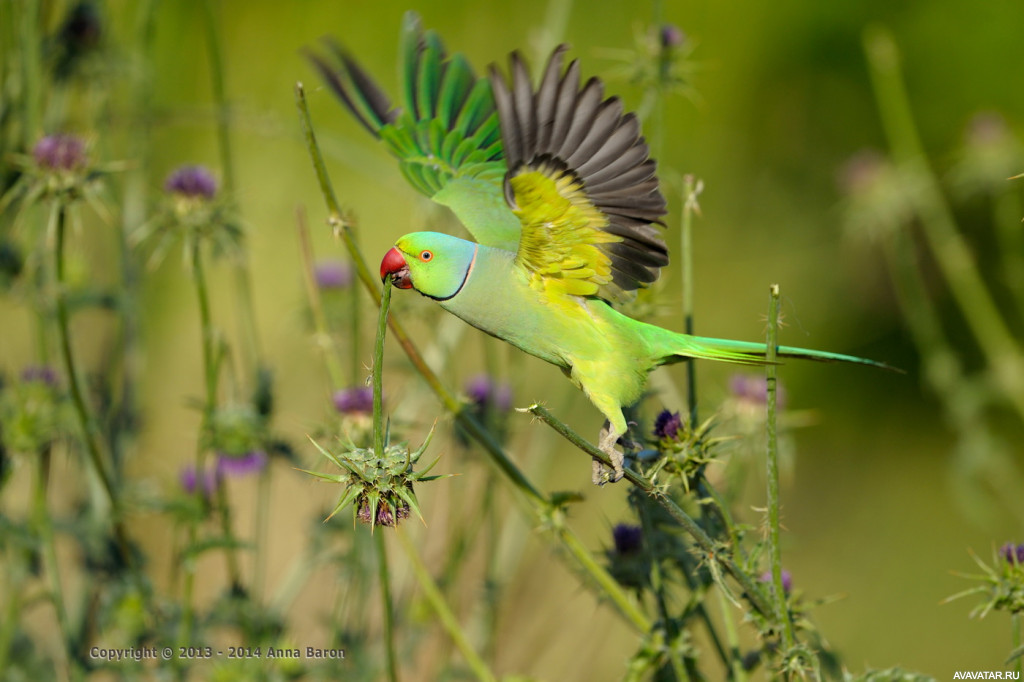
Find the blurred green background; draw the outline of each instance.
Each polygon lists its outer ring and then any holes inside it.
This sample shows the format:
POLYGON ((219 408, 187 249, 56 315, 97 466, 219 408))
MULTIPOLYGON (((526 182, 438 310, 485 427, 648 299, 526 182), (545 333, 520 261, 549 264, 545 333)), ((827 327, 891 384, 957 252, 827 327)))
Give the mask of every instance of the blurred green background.
MULTIPOLYGON (((861 45, 864 28, 878 23, 891 30, 901 51, 909 93, 927 150, 940 172, 950 164, 973 114, 996 110, 1016 132, 1024 122, 1024 9, 1019 2, 821 2, 813 0, 633 3, 597 0, 568 6, 564 35, 588 75, 604 75, 608 89, 635 108, 643 93, 625 79, 616 80, 609 50, 632 50, 654 19, 679 25, 693 49, 692 98, 670 96, 663 107, 663 138, 652 139, 667 177, 691 172, 706 183, 695 233, 696 326, 704 335, 757 340, 763 333, 769 283, 780 283, 784 298, 783 343, 863 355, 908 369, 906 376, 853 367, 790 364, 781 371, 792 409, 813 410, 813 425, 794 431, 794 468, 783 489, 784 563, 808 597, 842 596, 812 614, 827 639, 851 668, 903 666, 950 680, 955 670, 1000 669, 1011 648, 1007 615, 969 621, 970 600, 941 604, 942 599, 971 585, 951 571, 972 571, 970 548, 987 559, 993 545, 1024 538, 1019 511, 965 506, 952 440, 936 400, 922 386, 915 351, 904 329, 878 249, 843 232, 839 179, 844 162, 863 147, 886 149, 861 45)), ((398 235, 446 220, 406 185, 392 162, 322 87, 300 50, 328 34, 338 37, 391 92, 397 92, 397 40, 402 14, 409 8, 480 69, 520 47, 530 56, 553 23, 549 1, 379 3, 359 0, 280 2, 220 2, 241 211, 248 227, 259 326, 277 381, 277 428, 299 443, 331 409, 320 360, 307 329, 295 224, 297 206, 308 213, 319 258, 343 256, 323 222, 324 209, 296 119, 293 86, 302 80, 341 202, 358 216, 363 251, 373 265, 398 235)), ((510 508, 497 672, 523 672, 549 679, 601 679, 634 651, 634 637, 595 600, 512 512, 513 501, 501 496, 510 508)), ((185 400, 200 393, 198 328, 192 292, 175 253, 143 284, 145 429, 133 470, 160 486, 174 486, 179 465, 191 458, 198 417, 185 400)), ((186 162, 218 167, 208 66, 196 3, 166 2, 159 6, 151 87, 153 191, 167 172, 186 162)), ((511 418, 513 458, 536 470, 532 449, 558 454, 537 476, 545 490, 580 489, 588 499, 572 509, 574 523, 591 549, 610 545, 609 528, 624 514, 625 487, 590 488, 586 458, 556 444, 545 427, 519 414, 511 418)), ((599 422, 591 406, 555 370, 470 330, 456 340, 464 350, 441 371, 454 384, 483 368, 482 347, 508 361, 516 406, 542 399, 584 434, 596 435, 599 422)), ((278 476, 273 493, 270 586, 281 580, 310 522, 338 492, 297 474, 278 476)), ((384 388, 415 443, 442 408, 426 397, 393 346, 384 388)), ((0 303, 0 362, 9 373, 33 361, 29 316, 5 300, 0 303)), ((458 477, 426 487, 420 500, 429 526, 411 530, 422 538, 431 562, 431 533, 442 533, 453 503, 470 479, 458 477)), ((726 397, 732 368, 702 364, 698 372, 702 411, 707 415, 726 397)), ((290 615, 312 644, 320 627, 322 594, 308 587, 290 615)), ((680 330, 678 266, 666 270, 658 324, 680 330)), ((114 41, 133 36, 132 2, 109 2, 104 11, 114 41)), ((438 325, 425 300, 398 292, 395 304, 422 332, 438 325)), ((107 119, 107 129, 90 130, 108 149, 129 157, 123 121, 107 119)), ((677 252, 680 193, 678 179, 668 185, 668 242, 677 252)), ((434 445, 443 473, 465 469, 447 432, 434 445)), ((232 330, 227 273, 213 273, 221 324, 232 330)), ((967 236, 983 244, 984 220, 968 210, 961 218, 967 236)), ((156 561, 171 561, 159 538, 139 532, 156 561)), ((237 500, 243 508, 256 492, 241 482, 237 500)), ((80 343, 102 345, 82 321, 80 343)), ((963 352, 969 363, 976 353, 965 338, 963 352)), ((940 307, 953 310, 939 285, 940 307)))

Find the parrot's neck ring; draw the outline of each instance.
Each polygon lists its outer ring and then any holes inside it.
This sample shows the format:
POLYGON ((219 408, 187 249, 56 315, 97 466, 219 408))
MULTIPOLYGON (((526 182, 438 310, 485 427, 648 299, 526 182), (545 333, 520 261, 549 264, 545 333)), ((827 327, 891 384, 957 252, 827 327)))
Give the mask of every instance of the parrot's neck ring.
POLYGON ((468 280, 474 269, 479 249, 479 244, 475 244, 473 255, 459 286, 453 293, 445 297, 441 297, 427 296, 436 301, 442 302, 450 300, 460 293, 468 280))

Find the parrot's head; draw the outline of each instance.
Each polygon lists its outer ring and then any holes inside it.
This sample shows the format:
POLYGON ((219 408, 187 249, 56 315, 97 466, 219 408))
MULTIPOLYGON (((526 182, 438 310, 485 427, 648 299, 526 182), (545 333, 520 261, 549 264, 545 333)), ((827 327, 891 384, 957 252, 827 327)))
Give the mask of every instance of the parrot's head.
POLYGON ((380 271, 381 279, 390 276, 394 286, 404 289, 414 288, 422 294, 437 300, 448 300, 458 293, 471 273, 477 254, 477 244, 445 234, 430 232, 418 232, 408 234, 398 240, 393 248, 386 253, 381 263, 380 271))

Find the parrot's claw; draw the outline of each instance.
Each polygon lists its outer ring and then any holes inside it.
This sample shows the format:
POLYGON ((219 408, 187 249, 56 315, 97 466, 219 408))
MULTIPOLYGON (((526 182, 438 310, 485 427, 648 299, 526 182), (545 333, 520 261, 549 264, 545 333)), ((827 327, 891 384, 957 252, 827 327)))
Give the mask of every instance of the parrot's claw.
POLYGON ((609 470, 607 466, 597 459, 593 460, 592 482, 597 485, 603 485, 608 482, 616 482, 622 479, 624 475, 623 465, 624 459, 624 453, 616 446, 619 436, 607 422, 600 432, 598 448, 612 460, 613 469, 609 470))

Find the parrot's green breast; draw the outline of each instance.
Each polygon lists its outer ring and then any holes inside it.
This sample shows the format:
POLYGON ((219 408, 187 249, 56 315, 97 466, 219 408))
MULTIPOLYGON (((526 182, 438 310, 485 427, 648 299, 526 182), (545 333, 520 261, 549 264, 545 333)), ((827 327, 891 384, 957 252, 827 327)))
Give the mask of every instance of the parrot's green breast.
POLYGON ((543 292, 530 287, 527 273, 515 265, 513 253, 481 246, 474 266, 458 296, 441 303, 442 307, 476 327, 566 371, 576 384, 588 383, 589 387, 632 401, 640 397, 648 372, 659 363, 644 332, 645 328, 657 329, 622 315, 601 300, 578 297, 564 297, 557 301, 545 300, 543 292))

